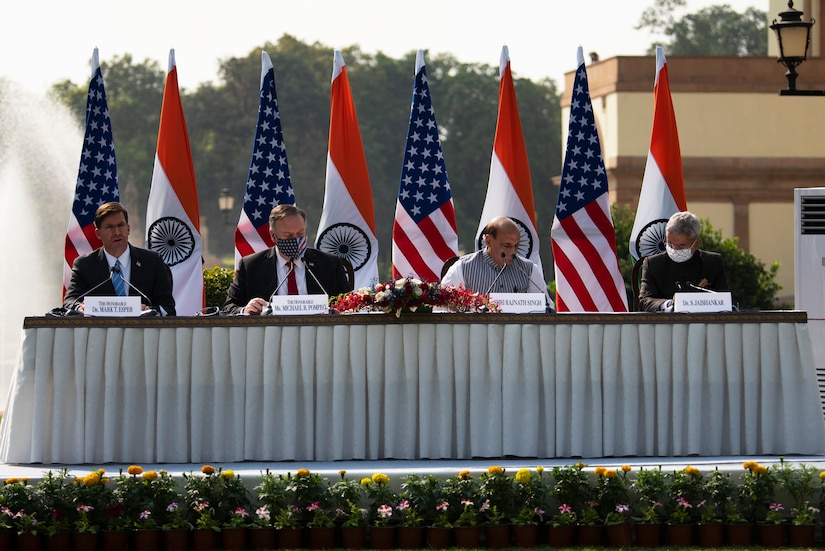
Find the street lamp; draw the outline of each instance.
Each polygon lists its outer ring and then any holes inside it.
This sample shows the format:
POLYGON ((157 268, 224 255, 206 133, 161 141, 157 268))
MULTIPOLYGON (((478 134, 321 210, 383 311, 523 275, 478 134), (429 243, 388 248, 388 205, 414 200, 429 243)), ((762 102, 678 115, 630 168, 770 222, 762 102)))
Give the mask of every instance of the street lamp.
POLYGON ((218 201, 219 205, 219 209, 223 214, 224 218, 224 222, 228 224, 229 220, 228 218, 229 214, 234 208, 234 196, 231 194, 229 189, 225 187, 219 193, 218 201))
POLYGON ((780 95, 813 96, 825 95, 825 90, 797 90, 796 85, 797 73, 795 68, 807 59, 807 53, 810 43, 810 31, 816 20, 802 21, 803 12, 793 8, 793 0, 788 0, 788 10, 779 13, 780 21, 774 19, 770 27, 776 34, 779 50, 778 62, 783 64, 788 70, 785 75, 788 81, 788 89, 778 91, 780 95))

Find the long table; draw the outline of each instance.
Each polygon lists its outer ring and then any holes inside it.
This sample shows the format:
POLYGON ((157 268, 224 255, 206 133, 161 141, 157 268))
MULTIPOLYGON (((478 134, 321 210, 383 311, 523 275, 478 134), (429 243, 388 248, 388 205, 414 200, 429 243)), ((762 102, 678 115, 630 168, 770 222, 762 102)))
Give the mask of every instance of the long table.
POLYGON ((176 463, 295 460, 537 457, 568 457, 817 454, 825 452, 825 429, 804 311, 714 314, 575 314, 541 315, 467 314, 373 314, 342 316, 236 317, 105 319, 25 318, 18 360, 0 428, 0 460, 11 463, 94 464, 113 462, 176 463))

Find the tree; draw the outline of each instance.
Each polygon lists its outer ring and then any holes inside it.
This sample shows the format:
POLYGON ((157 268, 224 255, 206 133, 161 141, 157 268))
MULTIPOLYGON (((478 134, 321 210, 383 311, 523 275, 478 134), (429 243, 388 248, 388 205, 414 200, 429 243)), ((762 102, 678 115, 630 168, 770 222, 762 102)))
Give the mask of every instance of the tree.
MULTIPOLYGON (((740 309, 776 309, 776 296, 781 287, 775 281, 779 266, 779 262, 775 260, 768 267, 752 254, 740 249, 736 238, 723 238, 721 231, 713 228, 709 220, 703 218, 700 236, 702 249, 723 254, 727 278, 734 302, 738 302, 740 309)), ((635 213, 626 205, 613 204, 610 209, 614 224, 620 268, 626 283, 629 304, 633 304, 630 286, 632 267, 635 262, 629 252, 629 239, 635 217, 635 213)))
POLYGON ((714 5, 704 8, 693 14, 686 14, 678 20, 674 15, 675 10, 686 7, 686 0, 657 0, 656 4, 643 12, 635 29, 648 28, 652 34, 663 34, 670 42, 652 44, 647 53, 654 54, 656 45, 663 45, 668 55, 713 56, 767 56, 767 13, 751 7, 741 14, 735 11, 728 5, 714 5))

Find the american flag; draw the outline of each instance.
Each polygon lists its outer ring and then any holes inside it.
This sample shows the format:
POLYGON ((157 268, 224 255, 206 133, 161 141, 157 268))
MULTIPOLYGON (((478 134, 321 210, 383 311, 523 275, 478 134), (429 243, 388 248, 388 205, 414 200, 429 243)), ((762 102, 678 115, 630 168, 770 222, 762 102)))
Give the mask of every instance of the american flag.
POLYGON ((627 312, 627 297, 616 251, 615 232, 610 212, 607 178, 590 96, 581 45, 578 49, 578 68, 575 76, 571 101, 567 144, 555 217, 551 232, 552 249, 555 263, 557 303, 557 312, 627 312))
POLYGON ((416 60, 416 70, 409 125, 394 221, 392 259, 393 277, 416 277, 422 280, 434 282, 439 280, 441 269, 445 261, 458 254, 458 242, 454 208, 425 69, 423 51, 419 49, 416 60))
POLYGON ((274 78, 274 67, 267 52, 262 52, 262 64, 260 98, 256 134, 251 158, 243 204, 243 208, 235 233, 235 259, 236 267, 242 257, 274 246, 269 232, 268 220, 271 209, 280 204, 295 204, 282 129, 274 78))
POLYGON ((98 48, 93 51, 91 76, 87 97, 85 132, 70 220, 65 241, 65 247, 63 277, 63 295, 71 280, 71 271, 74 260, 78 257, 99 248, 102 244, 95 234, 94 217, 97 207, 106 202, 119 201, 119 193, 116 162, 112 131, 102 73, 99 62, 98 48))

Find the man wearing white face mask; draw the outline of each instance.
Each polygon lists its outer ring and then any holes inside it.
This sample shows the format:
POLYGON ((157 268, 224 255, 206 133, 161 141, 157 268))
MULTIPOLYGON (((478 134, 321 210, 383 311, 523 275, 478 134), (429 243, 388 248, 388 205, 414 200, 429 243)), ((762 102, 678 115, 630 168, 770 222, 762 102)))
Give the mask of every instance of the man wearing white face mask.
POLYGON ((230 314, 259 315, 268 306, 268 302, 273 293, 294 295, 313 294, 325 294, 332 296, 351 291, 353 287, 347 276, 344 266, 339 257, 315 249, 307 248, 306 225, 306 213, 293 205, 283 204, 272 209, 269 219, 269 231, 275 246, 260 252, 244 257, 236 270, 234 279, 227 292, 227 297, 222 310, 230 314))
POLYGON ((715 291, 727 291, 728 289, 723 260, 721 254, 699 250, 701 225, 698 218, 690 212, 676 212, 669 220, 666 226, 666 252, 647 257, 643 262, 639 300, 640 310, 653 312, 662 311, 669 312, 673 311, 673 294, 679 290, 692 291, 698 287, 715 291))

